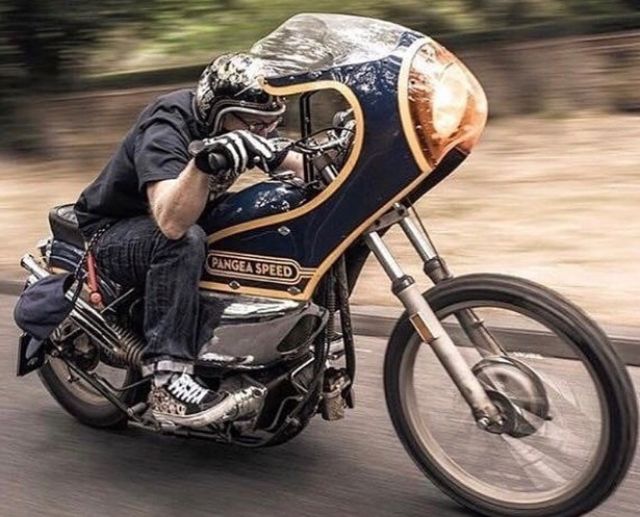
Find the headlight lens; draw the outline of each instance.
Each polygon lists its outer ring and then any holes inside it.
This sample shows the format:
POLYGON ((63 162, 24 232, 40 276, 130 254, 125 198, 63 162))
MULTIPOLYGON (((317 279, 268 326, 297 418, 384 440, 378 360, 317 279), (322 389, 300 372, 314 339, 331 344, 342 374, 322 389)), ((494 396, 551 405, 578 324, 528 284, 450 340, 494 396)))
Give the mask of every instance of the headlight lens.
POLYGON ((433 124, 435 132, 434 138, 443 139, 450 137, 459 127, 463 118, 467 106, 468 88, 468 80, 463 70, 454 63, 449 63, 443 72, 440 81, 434 85, 432 104, 433 116, 433 124))
POLYGON ((403 127, 412 151, 421 169, 432 170, 453 147, 468 153, 477 141, 486 122, 487 114, 486 98, 480 84, 467 68, 452 54, 443 47, 432 40, 427 40, 405 65, 406 82, 399 89, 400 104, 407 108, 400 108, 403 119, 403 127))

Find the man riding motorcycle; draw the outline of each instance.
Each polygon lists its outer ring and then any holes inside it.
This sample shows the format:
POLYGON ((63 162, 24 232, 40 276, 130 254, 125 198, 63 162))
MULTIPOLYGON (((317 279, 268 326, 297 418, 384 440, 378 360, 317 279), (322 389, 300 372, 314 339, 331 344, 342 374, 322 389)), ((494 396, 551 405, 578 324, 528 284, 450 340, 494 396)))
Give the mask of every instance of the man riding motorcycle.
POLYGON ((83 236, 90 243, 99 271, 122 285, 145 287, 144 332, 146 341, 143 372, 154 376, 150 399, 151 409, 156 419, 178 425, 197 427, 217 421, 241 404, 242 393, 214 392, 193 378, 193 365, 197 352, 198 285, 206 252, 205 233, 197 223, 208 203, 228 189, 241 173, 255 165, 269 171, 281 165, 301 174, 300 159, 291 153, 278 153, 270 139, 285 110, 282 100, 265 93, 254 79, 261 73, 260 61, 246 54, 236 53, 221 55, 206 67, 195 90, 182 89, 160 97, 144 109, 98 178, 83 191, 74 207, 83 236), (195 140, 203 140, 202 148, 192 159, 188 145, 195 140), (223 154, 230 165, 223 169, 212 156, 223 154))

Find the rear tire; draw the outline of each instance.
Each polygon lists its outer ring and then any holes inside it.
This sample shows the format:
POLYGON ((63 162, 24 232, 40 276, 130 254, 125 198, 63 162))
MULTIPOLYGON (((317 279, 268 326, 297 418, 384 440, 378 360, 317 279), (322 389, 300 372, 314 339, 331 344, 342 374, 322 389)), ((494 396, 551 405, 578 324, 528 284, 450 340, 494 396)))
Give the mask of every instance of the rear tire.
MULTIPOLYGON (((60 370, 52 365, 52 361, 63 362, 59 359, 50 358, 48 362, 39 370, 40 379, 45 387, 57 402, 71 415, 84 424, 95 428, 120 429, 127 427, 128 416, 103 397, 99 397, 103 400, 91 402, 78 396, 71 386, 68 380, 61 378, 60 370)), ((138 387, 130 390, 118 398, 126 405, 131 406, 140 401, 145 399, 146 393, 138 387)), ((136 370, 128 369, 124 381, 127 385, 141 379, 136 370)))
MULTIPOLYGON (((83 381, 80 381, 82 389, 70 382, 69 378, 75 376, 60 358, 55 358, 48 355, 45 363, 38 371, 41 382, 54 399, 72 416, 82 423, 95 428, 120 429, 127 427, 128 416, 83 381)), ((129 407, 146 399, 148 395, 149 387, 148 383, 136 387, 118 395, 122 403, 129 407)), ((126 369, 117 369, 120 379, 115 383, 118 388, 134 383, 142 378, 138 369, 130 367, 126 369)), ((86 334, 82 333, 78 338, 83 338, 85 346, 94 348, 96 352, 98 365, 91 365, 97 368, 107 364, 102 361, 98 345, 93 345, 86 334)), ((68 319, 58 327, 52 336, 78 328, 68 319)), ((64 265, 59 268, 64 272, 74 272, 74 267, 63 261, 64 265)), ((114 293, 113 287, 101 282, 101 286, 106 289, 102 293, 114 293)), ((51 273, 56 273, 57 269, 49 264, 47 268, 51 273)), ((86 302, 86 291, 83 289, 81 296, 86 302)), ((43 262, 48 263, 47 259, 42 257, 43 262)), ((107 303, 113 300, 107 298, 107 303)))
MULTIPOLYGON (((442 282, 423 295, 440 320, 455 311, 452 307, 495 307, 499 310, 506 308, 525 315, 555 331, 564 341, 569 342, 590 375, 599 396, 603 429, 597 450, 584 468, 586 473, 568 481, 566 488, 555 493, 540 491, 540 499, 550 494, 547 500, 525 500, 530 493, 519 499, 517 495, 510 500, 497 497, 511 488, 504 488, 509 481, 504 472, 503 483, 494 480, 492 485, 476 484, 473 470, 466 471, 454 460, 455 452, 447 454, 435 434, 423 433, 416 422, 424 423, 422 416, 416 417, 414 400, 419 392, 413 387, 415 382, 437 382, 407 374, 408 355, 415 364, 416 348, 429 346, 422 343, 416 346, 417 335, 405 312, 397 322, 389 341, 385 359, 384 374, 387 406, 395 429, 406 450, 417 465, 442 491, 464 506, 484 515, 532 517, 549 516, 576 516, 591 510, 612 494, 627 472, 636 446, 638 419, 635 393, 628 372, 601 329, 583 312, 568 301, 547 288, 521 279, 499 275, 479 274, 460 277, 442 282)), ((460 445, 465 441, 473 448, 477 442, 477 429, 468 434, 454 435, 454 443, 460 445)), ((484 458, 485 470, 490 470, 493 465, 491 456, 484 458)), ((423 353, 429 353, 429 349, 417 348, 423 353)), ((479 476, 486 475, 480 466, 479 476)), ((496 463, 500 458, 496 449, 496 463)), ((437 425, 437 416, 431 425, 437 425)))

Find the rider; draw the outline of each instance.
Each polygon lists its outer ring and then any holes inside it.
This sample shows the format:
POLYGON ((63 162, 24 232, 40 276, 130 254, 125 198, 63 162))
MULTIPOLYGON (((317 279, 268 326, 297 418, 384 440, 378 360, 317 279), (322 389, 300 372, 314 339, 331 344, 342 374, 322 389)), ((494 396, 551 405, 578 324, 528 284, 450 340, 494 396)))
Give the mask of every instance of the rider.
POLYGON ((125 286, 144 286, 145 298, 143 373, 154 375, 150 399, 152 412, 157 418, 177 424, 194 426, 214 422, 236 407, 238 394, 212 391, 193 378, 193 364, 197 354, 198 285, 206 253, 205 232, 197 223, 208 203, 231 186, 241 172, 256 165, 270 170, 276 167, 298 168, 298 158, 278 152, 268 138, 281 120, 286 107, 281 99, 267 94, 255 80, 262 73, 260 61, 247 54, 234 53, 220 56, 206 67, 195 89, 182 89, 160 97, 144 109, 98 178, 83 191, 75 206, 80 228, 87 242, 93 240, 93 252, 99 269, 111 279, 125 286), (203 139, 204 147, 192 158, 189 152, 189 143, 203 139), (228 168, 221 167, 212 153, 225 155, 229 163, 228 168))

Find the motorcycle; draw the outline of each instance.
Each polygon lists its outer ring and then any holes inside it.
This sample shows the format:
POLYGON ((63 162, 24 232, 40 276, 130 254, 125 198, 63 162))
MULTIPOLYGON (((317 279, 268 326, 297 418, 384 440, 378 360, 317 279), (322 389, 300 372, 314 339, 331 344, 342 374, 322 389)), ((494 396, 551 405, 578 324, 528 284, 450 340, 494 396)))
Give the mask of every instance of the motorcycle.
POLYGON ((384 362, 384 384, 387 406, 395 431, 414 462, 433 483, 464 506, 487 516, 572 516, 593 509, 615 491, 629 467, 637 440, 637 406, 629 375, 603 331, 583 311, 550 289, 523 279, 497 274, 454 276, 437 251, 413 205, 462 163, 478 140, 487 120, 487 100, 475 76, 451 53, 426 35, 389 22, 343 15, 303 14, 294 16, 250 49, 271 72, 257 79, 268 93, 298 101, 301 137, 285 145, 304 156, 304 181, 284 172, 220 199, 202 219, 209 241, 200 287, 200 350, 195 373, 212 388, 245 392, 242 407, 217 424, 193 430, 155 421, 148 411, 149 378, 141 373, 143 294, 139 289, 127 289, 92 271, 71 205, 56 206, 50 213, 52 237, 39 244, 40 257, 25 255, 21 263, 29 273, 28 285, 53 273, 83 268, 91 286, 75 302, 70 316, 47 341, 41 362, 21 356, 20 373, 36 370, 57 402, 81 422, 99 428, 134 426, 161 433, 202 438, 253 448, 283 444, 304 430, 316 413, 333 422, 355 406, 356 355, 349 299, 367 257, 376 257, 389 279, 391 291, 405 307, 390 336, 384 362), (399 227, 417 253, 434 287, 423 293, 383 242, 386 231, 399 227), (311 100, 330 91, 345 105, 322 127, 311 100))

